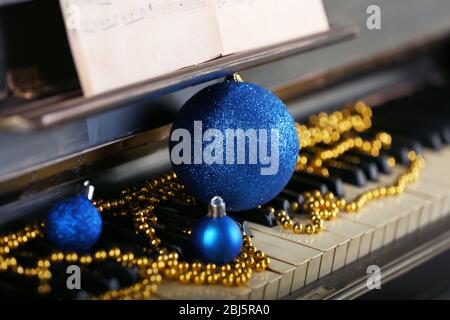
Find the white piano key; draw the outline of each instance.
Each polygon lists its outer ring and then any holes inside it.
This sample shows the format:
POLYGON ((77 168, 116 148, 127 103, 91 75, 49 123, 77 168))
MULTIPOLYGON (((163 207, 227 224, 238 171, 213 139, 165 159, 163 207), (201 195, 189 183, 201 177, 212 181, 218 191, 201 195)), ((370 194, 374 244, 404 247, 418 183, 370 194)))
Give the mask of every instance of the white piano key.
MULTIPOLYGON (((360 253, 361 245, 363 238, 367 238, 369 241, 369 250, 370 246, 370 243, 374 228, 355 222, 338 218, 333 220, 325 222, 325 227, 327 231, 341 235, 349 239, 349 243, 346 258, 345 264, 348 264, 354 261, 360 257, 360 253)), ((368 253, 366 249, 364 249, 363 254, 364 255, 368 253)))
POLYGON ((305 281, 304 286, 308 285, 313 282, 317 280, 321 277, 321 272, 320 272, 322 264, 322 261, 326 261, 323 263, 329 263, 328 261, 330 256, 331 256, 330 252, 326 253, 322 253, 321 259, 311 259, 308 264, 308 268, 307 268, 305 281))
MULTIPOLYGON (((370 251, 374 251, 382 246, 390 243, 396 239, 404 235, 409 225, 409 219, 411 214, 420 212, 427 201, 419 196, 409 194, 405 192, 399 196, 380 199, 379 201, 374 201, 370 202, 358 212, 354 213, 341 213, 340 217, 358 222, 366 225, 375 229, 372 238, 370 251)), ((344 184, 344 190, 349 199, 352 199, 363 191, 369 189, 376 187, 378 185, 370 184, 362 190, 346 184, 344 184)), ((367 239, 365 244, 367 246, 367 239)))
POLYGON ((375 231, 370 232, 372 233, 365 234, 362 236, 359 250, 358 257, 359 258, 363 257, 369 254, 372 246, 373 236, 374 238, 375 231))
MULTIPOLYGON (((421 175, 420 179, 416 182, 406 187, 406 192, 416 195, 430 201, 427 205, 427 209, 423 211, 423 214, 429 214, 429 217, 423 217, 421 218, 424 223, 432 222, 438 219, 442 214, 443 208, 446 201, 450 196, 450 189, 446 188, 437 182, 431 180, 425 176, 421 175)), ((406 170, 402 167, 394 167, 394 172, 398 174, 406 170)), ((433 163, 431 160, 427 165, 433 167, 433 163)))
POLYGON ((447 147, 442 150, 438 152, 434 152, 427 150, 424 151, 425 163, 426 161, 425 167, 422 172, 421 175, 425 180, 434 183, 445 191, 446 195, 441 204, 440 214, 437 218, 450 214, 450 170, 448 164, 450 161, 450 147, 447 147))
POLYGON ((248 284, 243 286, 227 287, 220 285, 207 285, 183 284, 173 281, 166 281, 159 285, 156 293, 156 297, 160 297, 166 299, 185 300, 210 300, 214 299, 225 300, 232 300, 237 299, 242 300, 251 299, 255 299, 259 300, 264 299, 277 299, 281 277, 280 275, 270 271, 265 271, 263 272, 254 272, 248 284))
MULTIPOLYGON (((402 210, 402 214, 398 217, 398 221, 391 221, 383 227, 385 229, 376 230, 373 236, 372 243, 372 250, 378 249, 381 245, 390 243, 396 239, 400 238, 405 235, 428 223, 429 217, 435 209, 436 204, 429 199, 421 194, 413 190, 426 187, 422 181, 421 181, 407 187, 404 194, 394 197, 381 199, 367 204, 369 206, 375 205, 380 202, 393 202, 407 210, 402 210), (405 193, 411 195, 411 197, 405 197, 405 193)), ((357 188, 351 185, 344 185, 347 200, 352 200, 362 192, 381 186, 385 186, 390 185, 395 182, 399 175, 405 172, 406 168, 402 167, 394 167, 391 175, 381 175, 378 183, 370 183, 366 186, 362 188, 357 188)), ((366 248, 369 239, 364 239, 364 248, 366 248)), ((367 253, 364 249, 362 253, 367 253)), ((363 210, 366 210, 366 206, 363 210)))
MULTIPOLYGON (((340 245, 336 246, 333 256, 330 254, 324 254, 324 257, 322 258, 321 269, 319 275, 321 277, 331 272, 339 269, 344 266, 345 266, 348 247, 350 242, 350 238, 344 235, 333 233, 338 236, 342 239, 348 239, 348 243, 345 245, 340 245), (331 264, 331 270, 329 270, 327 266, 331 264), (332 259, 334 259, 330 262, 327 262, 332 259)), ((296 221, 305 225, 311 221, 302 215, 294 214, 293 217, 296 221)), ((320 233, 326 235, 326 234, 330 233, 329 230, 325 230, 320 233)), ((314 237, 317 235, 309 235, 309 237, 314 237)))
MULTIPOLYGON (((319 250, 320 254, 313 253, 311 259, 308 263, 306 271, 305 281, 304 286, 331 272, 332 270, 333 259, 336 246, 333 246, 333 248, 329 250, 319 250)), ((274 236, 285 234, 284 236, 280 236, 281 239, 290 240, 288 235, 290 231, 279 230, 278 232, 272 233, 267 233, 274 236)), ((294 241, 293 244, 297 243, 301 245, 296 247, 296 250, 304 250, 305 248, 301 243, 294 241)), ((286 250, 287 246, 285 243, 283 248, 280 246, 279 250, 286 250)), ((265 231, 257 228, 261 225, 259 225, 254 229, 263 232, 265 231)), ((294 236, 301 236, 299 235, 291 234, 294 236)), ((269 229, 274 229, 272 228, 263 227, 269 229)), ((306 248, 310 249, 310 247, 306 247, 306 248)))
POLYGON ((268 270, 281 275, 278 293, 277 296, 277 300, 287 296, 291 293, 291 289, 294 279, 295 270, 296 270, 295 266, 289 264, 281 261, 271 257, 271 262, 268 270))
POLYGON ((306 282, 306 278, 311 279, 309 283, 317 279, 319 274, 319 269, 322 255, 321 251, 317 250, 283 239, 252 229, 253 235, 254 235, 253 242, 255 246, 268 254, 268 256, 289 264, 295 266, 294 278, 292 283, 291 292, 293 292, 303 287, 306 282))
POLYGON ((430 209, 425 210, 423 214, 428 214, 428 218, 423 218, 429 221, 428 223, 435 221, 442 215, 443 206, 446 200, 450 195, 450 190, 446 190, 441 186, 439 184, 424 177, 420 177, 422 178, 414 184, 407 187, 407 191, 421 196, 430 202, 427 208, 430 209))
POLYGON ((422 176, 427 178, 441 183, 445 185, 450 189, 450 168, 448 164, 450 160, 450 148, 447 147, 440 151, 436 151, 424 150, 423 155, 425 159, 425 166, 421 172, 422 176))
MULTIPOLYGON (((325 231, 313 235, 301 234, 299 235, 289 231, 284 230, 279 226, 271 228, 252 223, 250 227, 261 232, 269 234, 284 239, 315 249, 322 251, 323 253, 320 266, 319 278, 329 274, 332 270, 341 267, 342 261, 343 259, 345 264, 345 257, 349 240, 342 236, 325 231), (339 253, 335 260, 335 258, 336 251, 339 253), (334 260, 337 263, 334 265, 334 260)), ((314 276, 308 277, 309 271, 308 269, 306 285, 314 276)))
POLYGON ((226 287, 219 285, 205 285, 183 284, 173 281, 164 281, 159 286, 154 296, 165 299, 180 300, 211 300, 218 299, 223 300, 248 299, 251 291, 250 287, 246 286, 236 287, 226 287))
POLYGON ((262 271, 264 272, 254 273, 253 274, 249 284, 251 288, 250 299, 253 300, 263 300, 261 299, 269 300, 273 300, 277 298, 281 276, 277 274, 270 271, 262 271))
MULTIPOLYGON (((285 296, 291 292, 291 288, 293 283, 296 269, 296 264, 301 263, 306 265, 308 261, 303 258, 299 260, 296 253, 291 251, 283 250, 279 248, 266 243, 262 241, 256 239, 258 236, 254 234, 253 242, 256 247, 266 253, 272 262, 269 267, 270 271, 280 274, 281 277, 280 282, 280 288, 278 294, 279 295, 285 296), (287 260, 291 262, 291 264, 282 261, 287 260)), ((305 272, 304 272, 302 281, 304 282, 305 272)), ((306 269, 300 267, 300 270, 306 269)))

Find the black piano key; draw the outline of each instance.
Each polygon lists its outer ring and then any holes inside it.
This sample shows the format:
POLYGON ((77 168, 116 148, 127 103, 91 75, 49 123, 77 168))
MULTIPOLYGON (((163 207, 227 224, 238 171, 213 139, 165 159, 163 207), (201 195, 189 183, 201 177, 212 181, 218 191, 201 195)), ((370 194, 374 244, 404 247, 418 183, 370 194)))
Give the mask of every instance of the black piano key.
POLYGON ((335 195, 338 197, 344 197, 344 193, 342 181, 340 178, 334 177, 325 177, 321 175, 314 173, 301 172, 303 171, 294 173, 294 176, 318 181, 318 182, 326 184, 327 188, 335 195))
POLYGON ((22 247, 11 252, 11 255, 15 257, 19 263, 23 266, 29 267, 30 266, 34 266, 41 257, 35 254, 35 253, 25 249, 26 248, 22 247))
POLYGON ((291 203, 291 208, 293 212, 298 212, 302 210, 302 206, 305 200, 303 195, 297 192, 293 192, 285 189, 279 195, 286 199, 291 203))
POLYGON ((448 144, 450 140, 450 133, 449 126, 450 124, 446 117, 442 117, 439 113, 431 112, 427 107, 436 103, 429 101, 428 102, 422 101, 415 101, 411 99, 401 99, 390 103, 384 107, 375 109, 375 114, 400 120, 411 124, 420 128, 432 128, 438 132, 445 143, 448 144))
POLYGON ((365 154, 362 152, 355 150, 351 150, 347 152, 347 154, 358 157, 360 159, 364 161, 372 162, 376 164, 379 171, 380 172, 384 174, 390 174, 392 171, 389 165, 388 161, 388 157, 386 154, 382 154, 377 157, 365 154))
POLYGON ((185 204, 177 200, 173 200, 169 202, 158 206, 159 209, 168 211, 180 215, 184 215, 191 219, 197 220, 202 218, 207 215, 208 206, 202 203, 194 205, 185 204))
POLYGON ((39 280, 35 277, 27 277, 8 271, 0 272, 0 283, 3 283, 5 289, 8 287, 13 287, 17 289, 16 292, 22 294, 26 297, 33 297, 37 296, 37 289, 39 284, 39 280))
POLYGON ((446 126, 448 125, 441 127, 441 132, 442 138, 445 143, 445 144, 450 145, 450 126, 446 126))
POLYGON ((104 225, 102 237, 97 244, 95 248, 110 249, 114 247, 119 247, 122 251, 126 251, 138 254, 142 252, 142 249, 149 246, 149 242, 148 238, 140 234, 136 234, 136 232, 132 229, 124 228, 120 226, 109 223, 104 225))
POLYGON ((106 278, 102 276, 100 272, 96 270, 92 270, 82 266, 81 271, 81 288, 87 291, 92 294, 97 295, 105 292, 111 290, 115 290, 120 289, 120 285, 119 281, 115 278, 106 278))
MULTIPOLYGON (((245 221, 249 221, 261 224, 267 226, 272 227, 276 225, 276 222, 273 215, 268 208, 256 208, 251 210, 238 212, 227 212, 228 215, 237 221, 241 223, 245 221)), ((168 210, 165 212, 180 214, 178 215, 184 214, 194 219, 199 219, 205 217, 207 214, 207 205, 203 204, 198 204, 194 206, 187 205, 176 201, 165 204, 169 207, 161 206, 161 208, 168 210)))
POLYGON ((398 163, 405 165, 409 164, 409 156, 408 158, 409 149, 405 147, 393 146, 388 150, 386 152, 389 156, 393 156, 398 163))
POLYGON ((263 225, 269 227, 273 227, 277 225, 276 219, 274 215, 272 210, 268 207, 260 207, 262 208, 257 208, 246 211, 236 212, 230 212, 227 214, 237 221, 241 223, 248 221, 263 225))
POLYGON ((416 126, 408 122, 401 121, 397 119, 376 115, 374 115, 372 119, 373 123, 373 128, 384 130, 390 132, 394 132, 399 133, 403 135, 414 137, 420 140, 422 144, 432 149, 436 150, 440 150, 443 146, 443 142, 439 133, 436 129, 428 127, 420 126, 416 126))
POLYGON ((35 299, 39 297, 36 292, 35 288, 19 286, 13 282, 10 282, 0 275, 0 299, 22 298, 30 298, 35 299))
POLYGON ((59 251, 57 247, 49 242, 43 239, 37 239, 35 240, 30 242, 26 244, 23 248, 24 250, 28 250, 40 256, 47 256, 54 251, 59 251))
POLYGON ((158 221, 164 225, 169 229, 175 232, 179 232, 187 228, 192 228, 195 224, 198 219, 207 215, 206 211, 205 213, 199 212, 199 210, 192 206, 186 206, 186 208, 182 208, 171 203, 166 204, 157 206, 154 211, 158 218, 158 221))
POLYGON ((73 300, 90 300, 92 297, 87 291, 83 290, 77 290, 77 291, 73 300))
POLYGON ((365 161, 353 156, 346 155, 342 155, 338 160, 345 163, 349 165, 353 165, 362 169, 365 175, 369 180, 374 181, 378 181, 379 179, 379 173, 378 168, 375 163, 369 161, 365 161))
POLYGON ((285 198, 284 198, 281 196, 277 196, 265 205, 265 206, 272 207, 276 210, 283 210, 285 211, 291 216, 293 212, 292 211, 292 207, 290 201, 285 198))
POLYGON ((402 146, 406 147, 411 150, 415 151, 418 155, 419 154, 423 153, 423 147, 421 142, 417 139, 415 139, 410 137, 406 137, 399 135, 392 134, 393 142, 391 143, 395 146, 402 146))
POLYGON ((160 228, 161 229, 156 229, 156 233, 158 237, 163 241, 161 245, 170 251, 173 251, 178 253, 181 259, 187 259, 191 258, 193 254, 193 250, 192 250, 190 237, 184 234, 175 233, 168 230, 160 228))
MULTIPOLYGON (((128 251, 130 251, 137 255, 142 254, 144 248, 149 248, 149 240, 145 235, 138 234, 132 229, 123 228, 117 225, 105 225, 104 236, 105 243, 111 247, 116 245, 128 251)), ((169 250, 177 252, 182 258, 190 255, 191 251, 189 238, 181 234, 171 232, 157 225, 150 224, 150 226, 154 228, 156 232, 156 236, 160 238, 162 242, 161 245, 169 250)), ((100 245, 105 246, 102 242, 100 245)))
POLYGON ((331 176, 339 177, 344 182, 358 186, 363 186, 367 185, 367 179, 362 169, 358 167, 344 164, 346 165, 341 166, 339 162, 335 161, 326 161, 324 164, 328 170, 331 176))
MULTIPOLYGON (((406 136, 396 133, 390 133, 392 132, 388 133, 391 135, 392 139, 391 147, 398 148, 404 148, 408 150, 412 150, 419 154, 423 153, 423 146, 419 139, 418 139, 414 137, 406 136)), ((361 134, 359 135, 367 139, 373 139, 373 137, 380 131, 373 128, 373 129, 370 130, 361 134)))
POLYGON ((104 215, 103 219, 104 223, 108 224, 109 223, 121 226, 122 227, 132 229, 134 228, 134 219, 128 216, 122 216, 120 215, 116 216, 108 215, 104 215))
POLYGON ((250 228, 248 221, 244 221, 241 223, 242 229, 245 234, 246 235, 251 236, 249 237, 253 238, 253 234, 250 228))
POLYGON ((139 280, 139 272, 137 267, 129 268, 120 264, 116 262, 110 261, 103 261, 98 263, 92 264, 91 268, 93 269, 100 270, 103 277, 112 279, 113 278, 118 280, 121 287, 129 286, 139 280))
POLYGON ((326 184, 322 182, 308 178, 304 177, 299 177, 295 175, 290 179, 290 180, 286 188, 284 189, 289 190, 295 192, 301 193, 309 191, 317 190, 324 194, 328 192, 328 188, 326 184))
POLYGON ((284 189, 279 195, 291 202, 296 202, 300 205, 304 203, 304 197, 301 193, 295 192, 288 190, 284 189))

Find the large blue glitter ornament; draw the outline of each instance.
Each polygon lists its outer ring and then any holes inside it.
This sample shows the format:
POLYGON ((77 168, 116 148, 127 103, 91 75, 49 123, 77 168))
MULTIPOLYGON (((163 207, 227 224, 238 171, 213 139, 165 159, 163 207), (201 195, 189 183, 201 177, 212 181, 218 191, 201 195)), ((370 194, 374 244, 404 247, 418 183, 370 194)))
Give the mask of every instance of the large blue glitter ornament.
POLYGON ((229 211, 242 211, 265 204, 279 194, 289 181, 295 168, 299 150, 299 143, 294 121, 288 110, 281 100, 269 91, 255 84, 233 81, 226 81, 208 87, 195 94, 181 109, 173 124, 170 146, 172 164, 175 171, 190 193, 206 204, 214 195, 219 195, 226 201, 229 211), (236 138, 234 147, 232 143, 232 135, 226 136, 230 129, 237 133, 236 129, 242 129, 242 132, 252 133, 246 130, 255 130, 256 144, 250 143, 250 138, 246 138, 241 146, 236 138), (278 162, 272 153, 278 140, 278 162), (250 157, 249 150, 254 150, 257 161, 250 157), (187 147, 186 131, 190 136, 191 144, 187 147), (244 152, 244 157, 238 158, 238 152, 244 152), (273 156, 269 162, 264 155, 273 156), (222 139, 217 133, 222 133, 222 139), (222 149, 218 148, 221 143, 222 149), (212 131, 207 129, 217 129, 212 131))
POLYGON ((49 240, 55 244, 62 250, 81 252, 86 252, 96 243, 100 236, 102 229, 102 218, 96 207, 84 196, 80 195, 65 199, 55 204, 48 214, 45 221, 46 235, 49 240))
POLYGON ((242 233, 236 222, 225 214, 225 204, 220 197, 214 197, 210 202, 208 216, 200 220, 195 226, 192 231, 192 243, 196 253, 202 261, 220 264, 224 264, 233 261, 239 255, 243 242, 242 233))

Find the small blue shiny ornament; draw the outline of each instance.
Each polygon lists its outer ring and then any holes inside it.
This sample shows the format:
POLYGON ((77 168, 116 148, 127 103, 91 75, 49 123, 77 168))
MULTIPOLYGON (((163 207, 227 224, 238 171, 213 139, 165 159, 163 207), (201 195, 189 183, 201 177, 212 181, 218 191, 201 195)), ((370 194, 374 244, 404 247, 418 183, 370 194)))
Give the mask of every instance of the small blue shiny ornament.
POLYGON ((192 242, 195 252, 201 260, 207 263, 225 264, 234 260, 239 254, 241 250, 243 241, 242 232, 236 222, 225 214, 225 204, 220 197, 214 197, 211 201, 209 208, 208 216, 201 219, 194 227, 192 233, 192 242))
POLYGON ((102 218, 96 207, 92 204, 90 200, 83 195, 79 195, 65 199, 55 204, 49 212, 45 220, 46 235, 48 239, 62 250, 81 252, 87 252, 98 240, 101 234, 102 228, 102 218))
POLYGON ((299 141, 293 118, 281 100, 269 91, 255 84, 233 81, 226 81, 208 87, 200 91, 187 101, 178 114, 173 124, 170 148, 172 165, 179 178, 186 186, 189 192, 205 204, 215 195, 220 195, 227 204, 228 211, 244 211, 267 203, 281 192, 288 182, 294 172, 299 150, 299 141), (238 148, 237 139, 234 148, 233 164, 226 163, 227 155, 226 129, 256 130, 258 150, 256 164, 250 162, 249 151, 250 140, 245 138, 245 160, 243 164, 237 164, 237 157, 238 151, 242 152, 242 147, 238 148), (209 129, 216 129, 222 133, 224 139, 222 153, 219 148, 209 154, 215 157, 216 153, 223 156, 208 162, 204 159, 212 142, 216 143, 215 138, 205 139, 201 136, 209 129), (260 152, 271 156, 272 146, 272 129, 279 132, 278 143, 278 164, 273 158, 273 172, 263 176, 261 169, 271 167, 263 161, 260 152), (197 141, 190 144, 190 153, 185 153, 185 148, 180 152, 184 137, 177 136, 181 131, 177 129, 190 133, 190 141, 197 141), (198 135, 199 129, 193 123, 201 120, 202 134, 198 135), (266 129, 267 139, 261 139, 261 129, 266 129), (202 148, 200 153, 196 152, 198 147, 198 140, 202 148), (267 143, 266 148, 260 146, 261 141, 267 143), (178 155, 178 160, 174 160, 174 155, 178 155), (184 159, 189 159, 188 164, 184 159))

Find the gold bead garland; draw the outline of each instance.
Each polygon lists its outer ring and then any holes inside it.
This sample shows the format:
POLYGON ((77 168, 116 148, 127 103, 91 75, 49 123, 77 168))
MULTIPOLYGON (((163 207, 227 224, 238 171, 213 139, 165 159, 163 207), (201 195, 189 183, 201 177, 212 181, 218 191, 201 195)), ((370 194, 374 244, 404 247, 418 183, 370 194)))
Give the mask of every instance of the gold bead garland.
POLYGON ((396 182, 391 185, 383 186, 379 187, 363 192, 352 201, 347 203, 344 199, 335 198, 331 192, 324 195, 317 191, 303 193, 305 200, 303 207, 303 211, 310 215, 311 222, 305 225, 293 221, 289 216, 285 210, 276 211, 275 216, 278 222, 284 229, 292 231, 297 234, 305 233, 310 234, 318 233, 324 229, 324 221, 333 219, 337 217, 338 213, 342 210, 348 213, 357 212, 363 208, 368 202, 382 198, 396 196, 404 192, 406 186, 418 180, 420 172, 425 163, 423 158, 414 153, 411 157, 411 162, 406 171, 397 178, 396 182))
POLYGON ((37 262, 35 267, 26 268, 18 264, 11 252, 30 241, 43 236, 43 224, 26 227, 20 231, 6 235, 0 238, 0 271, 11 271, 18 274, 39 279, 38 293, 47 294, 51 291, 50 282, 52 275, 50 269, 53 263, 61 262, 76 263, 86 266, 96 262, 111 260, 129 267, 137 266, 141 279, 129 287, 118 290, 112 290, 93 298, 98 299, 147 299, 157 290, 157 286, 164 278, 178 281, 184 284, 189 283, 200 284, 220 284, 226 286, 234 286, 246 284, 251 278, 253 271, 262 272, 269 266, 270 260, 265 254, 254 247, 249 236, 244 234, 243 246, 240 254, 233 263, 217 266, 213 264, 190 263, 179 261, 178 253, 168 252, 165 248, 160 248, 161 242, 151 224, 156 225, 158 221, 157 216, 153 214, 153 209, 160 203, 173 198, 180 199, 191 204, 195 200, 184 192, 184 186, 176 180, 176 173, 170 173, 160 178, 156 178, 146 182, 141 188, 130 188, 123 191, 120 199, 109 201, 100 199, 94 202, 100 213, 115 216, 131 216, 134 222, 136 232, 148 238, 149 242, 149 249, 159 253, 154 260, 146 256, 136 257, 132 252, 122 253, 118 247, 107 250, 99 250, 91 254, 82 255, 72 252, 53 252, 47 258, 41 259, 37 262))
MULTIPOLYGON (((359 101, 353 105, 348 106, 341 111, 334 112, 330 115, 323 113, 311 116, 309 120, 309 125, 296 124, 297 132, 303 148, 300 152, 295 171, 304 171, 308 173, 316 173, 328 177, 329 173, 327 168, 322 165, 326 163, 334 167, 349 167, 338 159, 350 150, 355 149, 374 157, 379 156, 382 149, 389 149, 392 143, 392 138, 390 134, 385 132, 378 132, 373 140, 365 140, 351 133, 352 131, 363 132, 371 128, 372 110, 363 101, 359 101), (319 143, 325 145, 333 145, 329 148, 317 147, 319 143)), ((395 183, 391 185, 378 187, 360 194, 353 201, 346 203, 345 199, 336 199, 332 193, 322 194, 318 191, 302 193, 305 200, 302 208, 304 213, 309 214, 311 222, 306 225, 293 221, 285 210, 273 210, 278 223, 283 229, 292 231, 297 234, 313 234, 324 230, 324 221, 336 218, 341 209, 348 213, 359 211, 370 201, 380 198, 399 195, 404 191, 406 186, 418 180, 420 171, 425 164, 424 159, 413 151, 409 151, 408 155, 410 163, 404 174, 400 175, 395 183)), ((395 158, 389 156, 388 163, 391 168, 396 165, 395 158)), ((299 204, 295 202, 290 205, 294 212, 298 210, 299 204)), ((353 163, 358 160, 353 157, 353 163)))
POLYGON ((363 101, 359 101, 352 105, 347 106, 340 111, 336 111, 330 114, 322 112, 309 118, 309 125, 296 123, 296 126, 301 147, 301 149, 314 146, 320 143, 327 145, 339 141, 344 133, 354 130, 357 132, 362 132, 370 128, 372 124, 371 118, 372 116, 372 110, 363 101))

